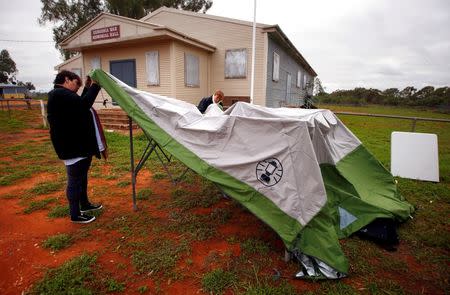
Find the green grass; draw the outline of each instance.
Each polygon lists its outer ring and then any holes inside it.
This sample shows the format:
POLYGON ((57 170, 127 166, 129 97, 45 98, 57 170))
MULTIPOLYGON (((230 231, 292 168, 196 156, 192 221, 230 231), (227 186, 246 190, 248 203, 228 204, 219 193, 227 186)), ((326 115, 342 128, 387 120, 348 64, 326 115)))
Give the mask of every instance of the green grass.
POLYGON ((359 294, 354 288, 349 285, 345 284, 342 280, 338 281, 326 281, 321 283, 321 286, 319 290, 314 293, 318 294, 337 295, 353 295, 359 294))
POLYGON ((250 238, 241 243, 241 248, 244 253, 249 254, 255 254, 264 255, 268 253, 270 249, 270 246, 266 243, 258 239, 250 238))
POLYGON ((55 198, 51 198, 49 199, 45 199, 37 201, 33 201, 29 203, 28 207, 24 209, 24 213, 29 214, 33 212, 38 210, 47 209, 49 204, 57 201, 57 199, 55 198))
POLYGON ((60 267, 48 271, 43 279, 36 284, 35 284, 30 293, 31 294, 96 294, 90 287, 90 282, 94 280, 94 269, 97 257, 92 255, 84 254, 65 263, 60 267))
POLYGON ((38 112, 31 110, 12 110, 9 112, 6 110, 0 110, 0 133, 16 133, 20 132, 24 129, 30 127, 29 121, 29 117, 36 118, 38 112))
MULTIPOLYGON (((0 165, 0 186, 5 186, 13 184, 20 180, 26 180, 39 173, 46 172, 55 173, 60 175, 65 174, 65 169, 63 163, 57 159, 56 155, 52 153, 53 148, 48 137, 38 143, 31 141, 22 142, 6 146, 2 146, 0 141, 0 147, 2 151, 2 156, 11 158, 13 160, 6 162, 2 162, 0 165)), ((59 175, 56 179, 60 179, 59 175)))
POLYGON ((60 234, 52 236, 51 236, 46 239, 43 243, 43 247, 51 250, 56 251, 69 247, 72 244, 73 240, 71 236, 67 234, 60 234))
POLYGON ((403 288, 396 283, 390 280, 380 280, 377 282, 371 282, 366 285, 366 289, 368 290, 370 294, 374 295, 378 295, 391 294, 401 295, 405 294, 405 292, 403 288))
POLYGON ((153 191, 149 188, 144 189, 140 190, 136 196, 136 199, 139 200, 147 200, 153 195, 153 191))
POLYGON ((30 193, 37 195, 49 194, 50 193, 61 190, 65 185, 65 183, 61 181, 56 181, 58 182, 49 182, 39 183, 29 190, 30 193))
MULTIPOLYGON (((156 219, 151 216, 148 212, 143 211, 139 214, 135 214, 131 213, 119 216, 114 216, 112 220, 108 220, 108 222, 104 224, 104 227, 109 230, 116 230, 122 234, 128 237, 134 236, 135 237, 147 237, 149 232, 151 232, 156 225, 156 219)), ((103 211, 104 210, 99 210, 95 212, 103 211)))
POLYGON ((138 290, 139 294, 143 294, 147 292, 149 290, 148 286, 145 285, 143 286, 138 287, 137 292, 138 290))
POLYGON ((143 274, 149 274, 158 273, 158 275, 166 277, 177 276, 174 270, 176 264, 183 254, 189 252, 189 247, 186 242, 181 242, 178 244, 169 240, 159 240, 154 243, 152 248, 146 251, 143 250, 135 251, 132 256, 132 263, 138 273, 143 274))
POLYGON ((58 218, 65 217, 69 215, 69 206, 67 205, 64 206, 58 205, 51 209, 47 216, 51 218, 58 218))
POLYGON ((411 117, 436 118, 450 119, 450 115, 442 113, 436 110, 425 108, 403 107, 398 107, 378 105, 356 106, 335 105, 331 104, 319 104, 318 108, 329 109, 336 112, 344 112, 367 113, 374 114, 395 115, 411 117))
POLYGON ((202 279, 202 286, 203 290, 209 293, 216 294, 223 294, 226 289, 230 288, 237 279, 236 275, 231 272, 225 271, 221 269, 217 269, 212 271, 205 274, 202 279))
POLYGON ((127 187, 127 186, 131 185, 131 181, 127 180, 123 181, 121 181, 117 183, 117 186, 121 188, 127 187))
POLYGON ((125 284, 123 283, 117 282, 115 279, 111 278, 109 279, 108 279, 106 283, 107 285, 107 291, 110 292, 123 292, 125 289, 125 284))
POLYGON ((161 208, 177 208, 185 210, 189 210, 195 208, 209 208, 213 206, 219 202, 222 198, 222 196, 216 187, 209 182, 203 182, 201 188, 200 192, 196 193, 191 191, 192 189, 182 187, 178 187, 173 190, 171 194, 172 200, 169 202, 161 205, 161 208))
POLYGON ((12 199, 17 198, 17 196, 13 194, 3 194, 5 195, 0 195, 0 198, 3 199, 12 199))
POLYGON ((232 216, 232 212, 230 209, 222 208, 214 208, 210 215, 212 220, 216 222, 218 224, 225 224, 230 220, 232 216))
POLYGON ((193 214, 185 212, 178 212, 174 211, 169 214, 169 221, 168 225, 163 229, 168 231, 177 232, 183 234, 188 234, 192 239, 197 240, 206 240, 216 235, 217 233, 216 224, 211 221, 210 216, 201 215, 199 214, 193 214))
POLYGON ((282 283, 277 286, 270 285, 267 281, 263 283, 249 284, 244 287, 244 291, 243 294, 246 295, 292 295, 299 294, 293 286, 285 282, 282 283))
POLYGON ((167 178, 167 174, 161 172, 157 172, 153 174, 152 178, 156 180, 164 179, 167 178))
POLYGON ((32 171, 26 170, 16 170, 8 172, 8 174, 0 177, 0 186, 5 186, 10 185, 16 181, 18 180, 25 179, 31 177, 32 173, 32 171))

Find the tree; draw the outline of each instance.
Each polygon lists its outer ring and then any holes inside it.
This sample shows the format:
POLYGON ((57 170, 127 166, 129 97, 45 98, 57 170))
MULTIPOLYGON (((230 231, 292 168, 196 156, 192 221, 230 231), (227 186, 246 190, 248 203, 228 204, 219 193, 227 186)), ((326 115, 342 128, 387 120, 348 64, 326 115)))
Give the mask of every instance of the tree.
POLYGON ((147 14, 143 2, 149 2, 142 0, 130 0, 126 1, 120 0, 106 0, 106 7, 109 12, 113 14, 132 18, 137 19, 141 18, 147 14))
POLYGON ((419 99, 423 99, 426 98, 432 94, 435 90, 433 86, 425 86, 420 90, 415 93, 414 96, 419 99))
POLYGON ((34 90, 36 89, 34 85, 30 82, 25 82, 25 86, 28 90, 32 91, 30 90, 34 90))
POLYGON ((405 87, 401 92, 400 90, 400 97, 404 98, 408 98, 412 97, 417 90, 416 88, 412 86, 407 86, 409 87, 405 87))
POLYGON ((399 89, 397 88, 389 88, 385 90, 381 93, 384 95, 390 97, 399 97, 400 93, 399 89))
POLYGON ((42 26, 48 22, 58 24, 53 30, 53 39, 56 43, 55 47, 59 50, 66 60, 77 53, 62 50, 58 44, 79 29, 99 14, 104 11, 123 16, 138 19, 155 10, 162 6, 172 7, 177 9, 206 12, 213 4, 212 0, 118 0, 40 0, 43 5, 41 11, 41 15, 38 20, 42 26))
POLYGON ((48 23, 46 22, 58 23, 59 25, 53 28, 53 39, 56 43, 55 47, 61 52, 65 59, 68 59, 77 53, 66 51, 60 48, 58 44, 80 28, 104 10, 104 7, 101 0, 40 0, 43 5, 40 18, 38 20, 41 25, 48 23))
POLYGON ((107 11, 111 13, 131 18, 139 19, 143 17, 149 13, 163 6, 192 11, 199 12, 206 12, 213 4, 212 0, 142 0, 130 0, 126 1, 120 0, 106 0, 105 2, 107 11))
POLYGON ((32 91, 30 90, 35 90, 35 86, 30 82, 25 82, 25 83, 21 81, 18 81, 17 84, 19 86, 24 86, 27 90, 32 91))
MULTIPOLYGON (((212 6, 213 2, 212 0, 187 0, 189 1, 183 0, 167 0, 165 4, 164 5, 168 7, 171 7, 183 10, 186 10, 205 13, 212 6)), ((149 1, 152 2, 156 2, 154 1, 149 1)))
POLYGON ((15 81, 16 73, 17 75, 18 71, 16 67, 16 64, 10 56, 9 52, 5 49, 0 52, 0 83, 6 83, 15 81))
POLYGON ((316 77, 317 78, 314 78, 313 95, 315 96, 319 96, 325 94, 327 94, 326 93, 320 79, 316 77))

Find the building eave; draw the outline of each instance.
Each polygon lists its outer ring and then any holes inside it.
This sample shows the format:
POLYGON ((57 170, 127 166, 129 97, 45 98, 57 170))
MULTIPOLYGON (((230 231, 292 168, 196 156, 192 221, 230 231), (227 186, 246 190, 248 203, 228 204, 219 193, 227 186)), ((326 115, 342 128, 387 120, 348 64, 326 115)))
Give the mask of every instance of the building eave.
POLYGON ((65 65, 78 59, 82 57, 82 54, 77 54, 79 55, 74 56, 63 62, 59 64, 54 67, 54 70, 60 70, 58 69, 65 65))
MULTIPOLYGON (((189 11, 181 10, 173 8, 170 8, 163 6, 152 12, 139 20, 145 22, 162 12, 176 13, 178 14, 187 15, 192 17, 208 19, 218 21, 225 22, 242 25, 253 27, 253 22, 240 20, 236 19, 218 16, 206 14, 207 13, 200 13, 189 11)), ((268 24, 258 23, 256 25, 257 28, 265 28, 268 24)))
POLYGON ((300 63, 305 66, 305 70, 307 70, 312 76, 316 77, 318 75, 315 71, 302 55, 296 48, 289 39, 284 33, 278 25, 274 25, 272 26, 268 26, 263 28, 263 32, 265 32, 273 35, 277 40, 281 41, 284 46, 291 52, 293 56, 297 58, 300 63))
POLYGON ((147 40, 174 39, 183 42, 210 52, 214 52, 217 48, 215 46, 202 41, 168 27, 132 19, 107 13, 100 13, 100 14, 81 28, 60 43, 61 48, 66 50, 80 52, 85 49, 100 48, 108 46, 112 44, 121 44, 125 42, 141 42, 147 40), (68 45, 77 38, 78 38, 91 26, 101 19, 103 17, 109 17, 122 22, 126 22, 135 25, 146 27, 152 29, 153 33, 135 35, 131 37, 122 37, 119 39, 110 39, 94 43, 92 42, 79 43, 75 45, 68 45))

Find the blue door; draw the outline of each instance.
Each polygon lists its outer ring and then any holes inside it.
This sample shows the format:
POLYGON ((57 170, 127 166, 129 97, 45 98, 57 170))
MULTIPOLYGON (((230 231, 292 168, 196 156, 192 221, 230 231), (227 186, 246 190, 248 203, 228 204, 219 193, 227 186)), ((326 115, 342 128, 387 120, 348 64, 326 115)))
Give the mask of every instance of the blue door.
POLYGON ((137 86, 136 81, 136 64, 134 59, 129 59, 131 60, 124 60, 110 61, 110 72, 111 74, 125 83, 130 86, 135 87, 137 86))

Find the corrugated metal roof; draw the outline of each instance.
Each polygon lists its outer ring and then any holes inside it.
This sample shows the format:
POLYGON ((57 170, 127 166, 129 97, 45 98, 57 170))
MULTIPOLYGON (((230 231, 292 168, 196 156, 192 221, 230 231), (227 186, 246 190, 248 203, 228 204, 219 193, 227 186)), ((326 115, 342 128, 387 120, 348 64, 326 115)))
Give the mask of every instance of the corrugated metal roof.
POLYGON ((26 86, 22 85, 8 84, 0 83, 0 88, 22 88, 26 89, 26 86))

